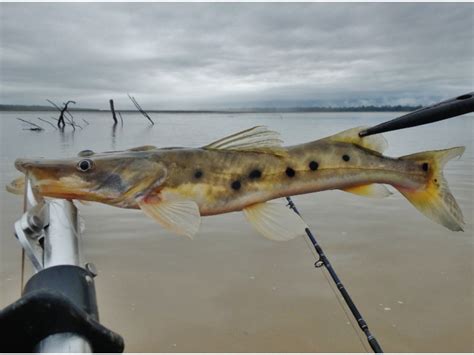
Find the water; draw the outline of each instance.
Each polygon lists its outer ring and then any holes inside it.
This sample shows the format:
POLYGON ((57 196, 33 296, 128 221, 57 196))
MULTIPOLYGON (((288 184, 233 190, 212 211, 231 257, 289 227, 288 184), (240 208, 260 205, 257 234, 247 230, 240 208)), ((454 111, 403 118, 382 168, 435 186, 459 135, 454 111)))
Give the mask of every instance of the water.
MULTIPOLYGON (((99 271, 96 282, 101 322, 124 336, 128 352, 360 352, 366 350, 348 321, 322 271, 313 269, 314 258, 302 238, 282 243, 268 241, 256 234, 239 213, 204 218, 201 230, 193 241, 171 235, 140 212, 94 204, 80 207, 87 228, 84 237, 84 249, 87 260, 95 263, 99 271)), ((448 164, 445 171, 446 178, 465 215, 465 233, 452 233, 419 214, 398 192, 383 200, 368 199, 337 191, 324 192, 293 198, 305 219, 315 233, 385 351, 396 352, 472 352, 473 315, 473 148, 473 114, 427 126, 386 134, 390 147, 386 155, 397 156, 427 150, 463 145, 467 148, 463 157, 448 164)), ((375 124, 394 117, 397 113, 175 114, 152 115, 157 124, 152 128, 140 114, 124 114, 124 125, 113 128, 110 115, 105 113, 76 113, 78 123, 85 119, 91 124, 74 132, 69 128, 62 134, 46 124, 36 121, 47 129, 43 132, 22 131, 22 124, 15 117, 31 120, 49 117, 57 113, 3 112, 0 116, 0 158, 2 187, 18 175, 12 164, 17 157, 68 157, 86 148, 96 151, 118 150, 148 144, 159 146, 200 146, 239 130, 262 124, 281 132, 286 144, 295 144, 320 138, 354 126, 375 124)), ((13 223, 21 215, 22 201, 2 188, 0 194, 0 308, 20 297, 20 249, 12 234, 13 223)))

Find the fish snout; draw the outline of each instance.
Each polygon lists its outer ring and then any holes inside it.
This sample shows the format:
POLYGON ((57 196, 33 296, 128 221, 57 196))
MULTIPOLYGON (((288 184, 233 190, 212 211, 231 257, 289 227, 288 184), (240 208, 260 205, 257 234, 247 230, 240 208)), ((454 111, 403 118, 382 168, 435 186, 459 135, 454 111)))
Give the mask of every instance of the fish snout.
POLYGON ((28 171, 28 170, 32 168, 35 162, 35 160, 27 159, 16 159, 14 164, 17 170, 18 170, 21 172, 26 174, 28 171))
POLYGON ((65 167, 67 165, 61 163, 61 161, 51 160, 47 160, 42 158, 32 159, 23 159, 19 158, 21 159, 16 159, 14 164, 17 170, 25 174, 38 174, 36 173, 48 174, 52 173, 57 170, 65 167))

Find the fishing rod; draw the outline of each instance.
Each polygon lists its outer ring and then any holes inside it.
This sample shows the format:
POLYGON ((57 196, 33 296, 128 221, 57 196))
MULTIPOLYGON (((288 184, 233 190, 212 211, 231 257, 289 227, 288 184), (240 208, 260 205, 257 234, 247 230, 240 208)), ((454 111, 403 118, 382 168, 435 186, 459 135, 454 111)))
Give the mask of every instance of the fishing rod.
MULTIPOLYGON (((333 280, 358 324, 360 328, 364 333, 370 346, 375 353, 383 353, 382 349, 375 337, 371 332, 366 322, 359 311, 342 282, 339 278, 324 252, 309 228, 306 228, 305 231, 313 246, 319 256, 319 258, 314 265, 318 268, 325 266, 332 279, 333 280)), ((290 197, 286 197, 289 208, 293 210, 297 214, 301 216, 296 206, 290 197)))
POLYGON ((423 125, 454 117, 468 113, 474 112, 474 91, 466 94, 425 107, 419 109, 407 114, 369 128, 358 133, 361 138, 362 137, 380 133, 423 125))
MULTIPOLYGON (((466 94, 428 106, 369 128, 358 133, 360 137, 396 130, 427 124, 469 113, 474 111, 474 91, 466 94)), ((305 231, 319 257, 314 266, 318 268, 325 266, 327 270, 361 329, 364 333, 370 346, 375 353, 382 353, 383 351, 375 337, 371 332, 367 324, 335 271, 317 240, 308 227, 305 231)), ((296 206, 290 197, 286 197, 289 207, 297 214, 301 216, 296 206)))

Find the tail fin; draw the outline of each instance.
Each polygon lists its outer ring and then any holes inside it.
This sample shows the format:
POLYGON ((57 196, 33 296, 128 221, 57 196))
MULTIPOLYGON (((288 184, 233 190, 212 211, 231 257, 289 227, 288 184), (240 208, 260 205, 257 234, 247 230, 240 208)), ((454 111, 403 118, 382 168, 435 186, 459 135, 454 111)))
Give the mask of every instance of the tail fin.
POLYGON ((396 187, 415 207, 427 217, 453 231, 463 231, 462 225, 464 224, 462 212, 459 207, 455 199, 449 190, 447 183, 442 173, 442 170, 446 162, 456 157, 461 156, 465 149, 464 147, 457 147, 449 149, 423 152, 401 157, 398 159, 405 160, 413 160, 421 163, 424 170, 428 171, 428 179, 425 186, 416 190, 396 187))

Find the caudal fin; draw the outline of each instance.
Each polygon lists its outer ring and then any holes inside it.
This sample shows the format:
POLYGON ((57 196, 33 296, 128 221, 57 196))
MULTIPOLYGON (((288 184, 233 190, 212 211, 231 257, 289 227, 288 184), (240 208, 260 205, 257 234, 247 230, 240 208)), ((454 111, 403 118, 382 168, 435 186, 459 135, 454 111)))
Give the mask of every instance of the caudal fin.
POLYGON ((397 186, 397 188, 417 209, 429 218, 438 223, 453 231, 463 231, 462 225, 464 224, 462 212, 450 191, 446 180, 443 175, 442 170, 447 161, 462 155, 465 149, 464 147, 456 147, 449 149, 423 152, 401 157, 398 159, 405 160, 411 160, 419 162, 423 169, 428 172, 428 178, 426 183, 422 188, 414 190, 397 186))

